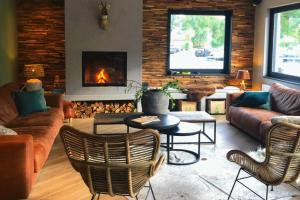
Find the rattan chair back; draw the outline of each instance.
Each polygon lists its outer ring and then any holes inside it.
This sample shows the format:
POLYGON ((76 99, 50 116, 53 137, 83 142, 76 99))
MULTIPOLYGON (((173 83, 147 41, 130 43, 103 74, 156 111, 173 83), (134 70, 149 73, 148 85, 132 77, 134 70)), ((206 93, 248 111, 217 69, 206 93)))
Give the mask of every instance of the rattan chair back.
POLYGON ((111 134, 93 135, 85 133, 68 126, 63 126, 60 131, 61 138, 64 145, 66 153, 74 169, 80 173, 85 183, 89 188, 92 194, 99 194, 106 193, 112 196, 117 195, 128 195, 134 198, 144 186, 159 167, 164 159, 163 155, 158 158, 158 154, 160 146, 160 138, 158 132, 149 129, 127 134, 111 134))
POLYGON ((277 123, 271 127, 268 133, 267 141, 266 146, 266 159, 264 163, 265 167, 264 169, 268 171, 271 177, 266 181, 270 181, 273 185, 279 184, 282 182, 287 182, 287 183, 295 181, 297 179, 300 172, 300 126, 298 125, 287 123, 277 123))

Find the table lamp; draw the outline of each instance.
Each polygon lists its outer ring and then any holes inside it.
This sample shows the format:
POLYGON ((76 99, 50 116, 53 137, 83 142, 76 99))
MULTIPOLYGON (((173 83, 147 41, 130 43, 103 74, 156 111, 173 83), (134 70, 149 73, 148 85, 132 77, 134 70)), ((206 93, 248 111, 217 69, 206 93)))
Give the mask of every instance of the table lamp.
POLYGON ((245 80, 250 80, 250 75, 248 70, 238 70, 236 77, 236 79, 241 80, 240 85, 241 85, 241 89, 244 90, 246 89, 246 85, 245 80))
POLYGON ((43 64, 26 64, 24 68, 24 75, 27 79, 26 84, 26 90, 29 91, 33 91, 42 89, 42 81, 37 78, 41 78, 45 76, 44 72, 44 68, 43 64))

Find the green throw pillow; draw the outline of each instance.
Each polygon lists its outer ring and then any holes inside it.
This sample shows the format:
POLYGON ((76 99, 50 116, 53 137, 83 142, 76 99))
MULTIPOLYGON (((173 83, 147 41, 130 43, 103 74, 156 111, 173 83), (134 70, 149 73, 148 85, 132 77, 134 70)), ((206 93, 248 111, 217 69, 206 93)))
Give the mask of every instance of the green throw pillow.
POLYGON ((231 105, 238 107, 243 107, 260 108, 270 110, 271 110, 271 97, 270 99, 271 94, 268 92, 245 92, 231 105))
POLYGON ((45 99, 44 95, 44 91, 42 88, 41 90, 33 91, 19 91, 13 92, 13 94, 12 95, 15 101, 18 111, 21 116, 25 116, 32 113, 39 112, 43 112, 47 110, 46 100, 45 99))

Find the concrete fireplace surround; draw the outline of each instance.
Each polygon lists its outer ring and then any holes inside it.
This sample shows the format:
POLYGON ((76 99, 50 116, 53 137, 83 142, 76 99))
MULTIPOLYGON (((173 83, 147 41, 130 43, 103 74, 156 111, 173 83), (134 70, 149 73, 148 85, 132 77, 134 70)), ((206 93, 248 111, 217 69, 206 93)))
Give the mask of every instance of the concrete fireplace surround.
POLYGON ((135 80, 141 83, 142 63, 142 26, 143 6, 141 0, 106 0, 111 6, 109 13, 110 24, 108 30, 103 30, 99 25, 100 12, 98 6, 99 1, 95 0, 65 0, 65 29, 66 61, 66 99, 74 101, 113 100, 129 100, 134 98, 134 90, 127 94, 125 92, 125 87, 82 87, 82 51, 127 51, 127 80, 135 80))

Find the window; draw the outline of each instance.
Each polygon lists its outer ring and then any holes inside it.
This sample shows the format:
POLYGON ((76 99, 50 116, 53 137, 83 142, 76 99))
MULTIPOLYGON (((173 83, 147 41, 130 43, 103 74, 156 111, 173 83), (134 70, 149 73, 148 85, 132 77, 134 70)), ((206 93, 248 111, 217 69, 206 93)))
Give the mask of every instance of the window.
POLYGON ((190 75, 213 74, 225 74, 229 73, 231 44, 231 23, 232 11, 210 11, 188 10, 169 10, 168 29, 168 61, 169 74, 174 75, 190 75))
POLYGON ((300 4, 291 5, 277 8, 270 9, 270 32, 269 39, 268 72, 268 76, 281 79, 299 83, 300 81, 300 4))

